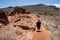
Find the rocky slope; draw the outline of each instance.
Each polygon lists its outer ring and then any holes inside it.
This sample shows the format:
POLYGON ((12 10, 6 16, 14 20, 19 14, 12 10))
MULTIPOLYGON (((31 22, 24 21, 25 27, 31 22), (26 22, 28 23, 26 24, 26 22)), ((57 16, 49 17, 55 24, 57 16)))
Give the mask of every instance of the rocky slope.
POLYGON ((29 15, 28 14, 21 14, 21 15, 17 15, 17 14, 13 16, 8 16, 9 24, 5 26, 5 25, 0 25, 2 27, 0 28, 0 40, 29 40, 29 39, 32 40, 32 37, 33 37, 33 29, 34 29, 35 23, 33 23, 34 20, 32 16, 30 16, 30 14, 29 15), (31 35, 29 36, 29 35, 31 35), (29 17, 28 16, 29 16, 29 17), (27 17, 28 17, 28 18, 27 17), (20 20, 19 20, 20 19, 20 20), (32 30, 31 29, 32 29, 32 30), (31 36, 31 37, 30 37, 31 36))
POLYGON ((35 26, 35 23, 32 22, 36 19, 34 19, 32 14, 29 14, 29 13, 27 14, 27 12, 25 12, 25 10, 23 8, 19 8, 19 7, 17 9, 15 8, 15 10, 12 11, 12 14, 11 14, 9 16, 5 14, 5 12, 3 10, 0 10, 0 40, 29 40, 30 39, 32 40, 32 37, 33 37, 33 32, 31 32, 35 30, 35 27, 34 26, 35 26), (17 10, 18 9, 18 10, 17 10), (7 24, 6 23, 7 23, 7 24), (5 24, 6 24, 6 25, 5 24), (32 30, 31 30, 32 29, 32 30))

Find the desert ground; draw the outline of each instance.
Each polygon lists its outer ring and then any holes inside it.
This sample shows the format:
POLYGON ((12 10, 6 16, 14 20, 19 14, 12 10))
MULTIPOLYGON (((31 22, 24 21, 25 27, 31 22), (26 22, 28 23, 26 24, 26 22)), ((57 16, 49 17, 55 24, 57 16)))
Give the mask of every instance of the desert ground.
MULTIPOLYGON (((19 8, 18 11, 17 10, 16 8, 13 12, 11 12, 12 14, 9 15, 6 15, 6 16, 2 16, 6 14, 1 14, 2 13, 2 11, 0 11, 1 16, 2 15, 0 18, 0 40, 60 40, 60 32, 59 31, 60 31, 60 15, 52 15, 52 14, 48 14, 47 16, 46 14, 37 14, 37 13, 35 14, 35 13, 29 13, 29 12, 28 13, 22 14, 23 12, 25 12, 25 10, 24 11, 21 11, 21 10, 23 10, 22 8, 20 11, 19 11, 19 8), (38 19, 41 20, 41 28, 40 29, 41 32, 37 32, 36 23, 38 21, 38 19), (19 13, 19 12, 21 12, 19 13), (16 11, 17 11, 17 12, 16 11), (38 18, 39 17, 39 18, 38 18)), ((3 12, 4 13, 4 12, 3 12)))

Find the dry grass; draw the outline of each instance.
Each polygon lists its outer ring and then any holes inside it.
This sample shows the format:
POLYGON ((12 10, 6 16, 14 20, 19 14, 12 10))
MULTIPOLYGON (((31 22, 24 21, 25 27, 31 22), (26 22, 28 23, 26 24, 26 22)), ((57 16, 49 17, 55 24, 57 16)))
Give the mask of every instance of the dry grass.
POLYGON ((20 36, 23 35, 23 30, 22 32, 21 28, 10 26, 8 28, 3 31, 0 31, 0 40, 17 40, 17 38, 20 34, 20 36))

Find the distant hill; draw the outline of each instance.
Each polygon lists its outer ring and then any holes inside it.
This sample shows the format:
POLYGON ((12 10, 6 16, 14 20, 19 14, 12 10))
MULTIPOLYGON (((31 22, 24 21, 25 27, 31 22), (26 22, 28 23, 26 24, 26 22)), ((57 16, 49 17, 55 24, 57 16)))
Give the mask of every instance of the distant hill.
MULTIPOLYGON (((26 9, 26 10, 30 12, 35 13, 47 12, 49 14, 60 14, 60 8, 55 7, 57 6, 50 5, 38 4, 39 5, 34 5, 22 6, 21 7, 26 9)), ((5 8, 0 8, 4 11, 7 12, 11 12, 12 11, 14 7, 7 7, 5 8)))

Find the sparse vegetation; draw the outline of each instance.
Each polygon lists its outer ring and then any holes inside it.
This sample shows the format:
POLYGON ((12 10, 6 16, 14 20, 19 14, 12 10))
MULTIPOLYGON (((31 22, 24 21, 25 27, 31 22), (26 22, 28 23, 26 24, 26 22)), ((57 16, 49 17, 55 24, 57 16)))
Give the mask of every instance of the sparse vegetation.
POLYGON ((41 16, 42 20, 42 22, 43 26, 47 29, 45 30, 48 30, 51 40, 60 40, 59 36, 60 38, 60 31, 59 33, 60 29, 60 25, 59 21, 55 21, 57 20, 60 20, 59 18, 60 16, 54 15, 50 16, 50 15, 45 16, 46 15, 41 16), (47 20, 46 21, 46 19, 47 19, 47 20))
MULTIPOLYGON (((59 12, 60 8, 56 8, 56 6, 46 6, 47 5, 39 4, 39 5, 23 6, 23 7, 16 6, 16 7, 8 7, 8 9, 6 8, 6 10, 3 8, 3 10, 0 10, 0 13, 1 15, 0 16, 2 16, 2 17, 0 17, 0 19, 2 19, 2 20, 0 20, 1 23, 4 23, 4 24, 8 22, 8 23, 10 23, 10 24, 6 25, 6 27, 3 28, 7 28, 1 31, 0 31, 0 40, 17 40, 17 37, 22 37, 22 35, 24 35, 25 32, 26 32, 26 30, 30 30, 31 28, 33 28, 33 30, 35 30, 35 28, 34 28, 36 24, 35 23, 36 20, 35 19, 38 19, 38 17, 41 19, 42 25, 45 29, 48 30, 49 33, 49 36, 50 36, 51 40, 60 40, 60 19, 59 18, 60 18, 60 15, 59 15, 60 14, 60 11, 59 12), (10 14, 8 16, 11 16, 11 21, 8 20, 8 17, 6 16, 4 11, 7 11, 8 14, 10 12, 10 14), (31 16, 29 16, 30 12, 33 12, 33 14, 32 14, 31 16), (10 10, 12 8, 12 9, 15 9, 10 12, 10 10), (39 14, 36 14, 34 15, 34 13, 39 13, 39 14), (34 15, 34 17, 32 18, 32 15, 34 15), (29 12, 27 12, 28 10, 29 12), (25 14, 27 14, 26 16, 25 14), (26 8, 24 9, 24 8, 26 8), (19 14, 17 15, 17 14, 19 14), (21 15, 21 14, 23 14, 21 15), (35 17, 35 19, 34 18, 35 17), (4 11, 3 11, 4 10, 4 11), (16 14, 16 15, 15 14, 16 14), (24 30, 24 31, 23 30, 24 30)), ((0 28, 2 28, 1 26, 0 28)), ((3 25, 4 26, 4 25, 3 25)), ((24 39, 25 40, 25 39, 24 39)))

